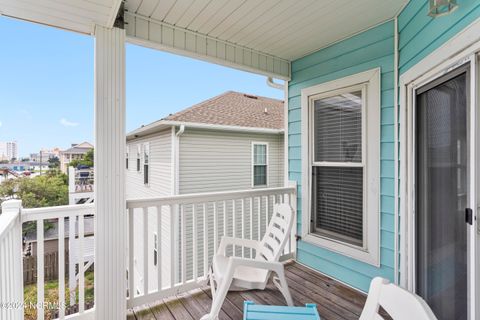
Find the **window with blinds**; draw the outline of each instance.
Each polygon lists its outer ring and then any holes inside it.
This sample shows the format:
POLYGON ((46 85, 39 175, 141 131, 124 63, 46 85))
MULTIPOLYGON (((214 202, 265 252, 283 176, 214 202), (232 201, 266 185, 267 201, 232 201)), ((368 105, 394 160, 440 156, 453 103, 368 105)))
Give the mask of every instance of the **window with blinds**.
POLYGON ((267 167, 268 147, 266 143, 253 143, 253 151, 252 160, 253 170, 252 168, 253 176, 253 186, 267 186, 267 167))
POLYGON ((363 247, 364 213, 364 169, 362 155, 363 145, 362 90, 356 90, 313 100, 313 135, 312 188, 312 220, 311 231, 316 234, 358 246, 363 247))

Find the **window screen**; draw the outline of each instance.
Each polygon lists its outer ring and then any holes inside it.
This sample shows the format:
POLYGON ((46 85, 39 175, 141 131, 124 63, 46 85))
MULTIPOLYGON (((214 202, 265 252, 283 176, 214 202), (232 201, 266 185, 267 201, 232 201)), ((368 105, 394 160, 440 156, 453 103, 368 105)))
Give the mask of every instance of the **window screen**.
POLYGON ((315 162, 321 162, 325 161, 334 162, 361 162, 362 146, 362 114, 361 91, 349 93, 317 100, 314 102, 315 136, 315 162))
POLYGON ((267 144, 253 144, 253 182, 254 186, 258 186, 267 185, 267 144))
POLYGON ((364 170, 362 162, 362 91, 354 91, 329 97, 313 100, 313 143, 314 147, 312 171, 312 232, 327 237, 359 246, 363 246, 363 188, 364 170))

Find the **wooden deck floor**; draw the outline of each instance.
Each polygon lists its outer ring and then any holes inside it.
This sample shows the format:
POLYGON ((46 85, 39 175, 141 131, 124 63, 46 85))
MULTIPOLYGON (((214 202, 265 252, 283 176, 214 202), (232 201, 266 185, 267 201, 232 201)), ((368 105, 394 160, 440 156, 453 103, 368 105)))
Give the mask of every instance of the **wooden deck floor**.
MULTIPOLYGON (((316 303, 322 320, 352 319, 358 319, 366 299, 366 296, 332 279, 296 263, 291 263, 286 266, 286 276, 295 305, 302 306, 306 303, 316 303)), ((130 310, 129 319, 144 319, 189 320, 198 319, 210 310, 211 303, 210 288, 205 288, 196 290, 151 304, 141 309, 130 310)), ((224 320, 242 320, 243 301, 251 300, 259 304, 276 305, 286 305, 283 297, 279 291, 270 283, 267 289, 263 291, 230 292, 222 307, 219 319, 224 320)))

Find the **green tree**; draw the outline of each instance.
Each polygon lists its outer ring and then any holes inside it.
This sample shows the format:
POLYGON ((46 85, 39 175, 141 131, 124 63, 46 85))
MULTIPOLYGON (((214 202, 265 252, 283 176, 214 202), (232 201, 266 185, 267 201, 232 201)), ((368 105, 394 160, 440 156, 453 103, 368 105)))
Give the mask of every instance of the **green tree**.
POLYGON ((69 164, 69 166, 76 167, 79 165, 85 165, 91 167, 95 166, 94 165, 94 149, 90 149, 81 159, 77 160, 72 160, 69 164))
POLYGON ((48 159, 49 167, 51 169, 56 169, 60 167, 60 162, 59 158, 55 156, 56 157, 53 157, 48 159))
POLYGON ((57 174, 55 175, 44 175, 31 178, 25 177, 9 180, 8 183, 3 183, 0 187, 0 198, 9 195, 10 197, 21 199, 24 208, 30 208, 65 205, 68 204, 68 184, 66 183, 67 179, 64 174, 57 174))
MULTIPOLYGON (((31 178, 29 177, 23 177, 16 179, 9 179, 0 184, 0 202, 9 199, 21 199, 23 208, 31 208, 66 205, 68 204, 68 178, 65 174, 49 173, 49 174, 31 178)), ((36 228, 36 223, 28 223, 24 225, 23 232, 26 233, 33 232, 36 228)), ((52 222, 45 221, 45 229, 47 230, 53 226, 52 222)))

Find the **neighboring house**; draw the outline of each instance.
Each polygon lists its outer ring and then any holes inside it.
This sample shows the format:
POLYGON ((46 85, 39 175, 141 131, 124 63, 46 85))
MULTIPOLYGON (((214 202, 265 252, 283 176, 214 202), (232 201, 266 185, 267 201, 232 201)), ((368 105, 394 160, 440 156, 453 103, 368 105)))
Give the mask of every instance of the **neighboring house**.
POLYGON ((56 157, 60 159, 60 153, 62 152, 59 148, 56 148, 52 149, 41 149, 40 152, 36 153, 31 153, 30 156, 30 161, 48 161, 48 160, 56 157))
MULTIPOLYGON (((279 187, 284 185, 284 121, 283 102, 279 100, 229 91, 160 120, 132 131, 127 136, 126 171, 127 198, 140 198, 232 190, 243 190, 255 188, 279 187)), ((156 214, 152 211, 149 220, 149 252, 156 253, 154 247, 163 239, 157 239, 153 229, 156 224, 156 214)), ((163 221, 165 240, 169 232, 170 221, 167 207, 163 208, 163 221)), ((139 213, 135 224, 136 234, 142 234, 143 218, 139 213)), ((143 270, 140 264, 144 259, 139 256, 137 260, 137 270, 143 270)), ((165 264, 162 271, 168 276, 169 269, 164 258, 165 264)), ((136 247, 135 251, 141 255, 143 251, 136 247)), ((187 219, 191 218, 191 212, 186 212, 187 219)), ((162 252, 168 252, 166 247, 162 252)))
MULTIPOLYGON (((50 221, 51 227, 45 230, 44 239, 44 254, 48 254, 58 252, 58 222, 54 222, 50 221)), ((24 254, 29 255, 36 256, 37 252, 37 237, 36 230, 33 230, 24 235, 24 254)), ((93 216, 88 216, 84 218, 84 237, 93 237, 94 231, 94 220, 93 216)), ((69 247, 70 230, 70 226, 68 220, 66 220, 65 225, 65 248, 68 249, 69 247)), ((75 227, 75 236, 78 236, 78 227, 75 227)))
POLYGON ((72 144, 70 148, 60 152, 60 168, 63 173, 67 173, 68 169, 68 164, 73 160, 77 160, 82 159, 87 152, 94 148, 93 145, 88 142, 82 142, 84 143, 76 144, 72 144))

